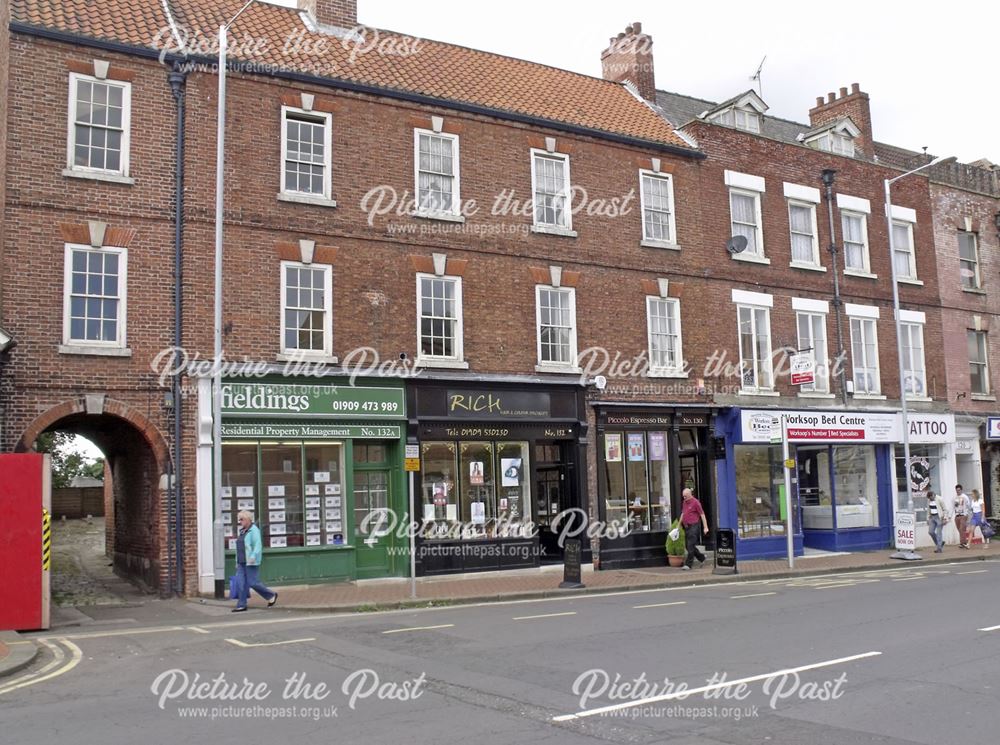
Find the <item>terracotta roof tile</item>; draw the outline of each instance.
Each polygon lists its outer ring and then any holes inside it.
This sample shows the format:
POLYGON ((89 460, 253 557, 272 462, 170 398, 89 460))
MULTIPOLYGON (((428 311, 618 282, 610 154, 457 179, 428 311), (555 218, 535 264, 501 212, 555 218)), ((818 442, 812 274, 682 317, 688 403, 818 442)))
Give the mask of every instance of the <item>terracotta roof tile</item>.
MULTIPOLYGON (((233 26, 229 35, 232 58, 397 91, 402 91, 679 147, 692 149, 664 119, 619 84, 552 67, 441 42, 420 40, 413 53, 389 55, 371 51, 357 53, 356 46, 331 36, 309 31, 297 11, 259 2, 248 9, 233 26), (249 50, 261 39, 266 43, 259 53, 249 50), (288 39, 299 40, 298 48, 288 48, 288 39), (326 46, 317 54, 317 43, 326 46)), ((160 0, 12 0, 12 20, 22 23, 144 48, 157 48, 157 39, 169 39, 169 23, 160 0)), ((202 54, 214 55, 214 39, 220 24, 230 19, 242 5, 242 0, 169 0, 175 23, 198 39, 202 54)), ((408 38, 392 32, 378 31, 379 43, 390 38, 404 45, 408 38)))

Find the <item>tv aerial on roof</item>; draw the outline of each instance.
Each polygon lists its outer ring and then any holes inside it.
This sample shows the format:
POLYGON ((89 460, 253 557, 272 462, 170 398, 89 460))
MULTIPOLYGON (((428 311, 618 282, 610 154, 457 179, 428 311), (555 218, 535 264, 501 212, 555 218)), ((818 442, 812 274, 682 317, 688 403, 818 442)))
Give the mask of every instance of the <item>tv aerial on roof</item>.
POLYGON ((742 252, 748 247, 748 241, 746 237, 742 235, 734 235, 727 241, 726 246, 727 251, 731 254, 737 254, 742 252))

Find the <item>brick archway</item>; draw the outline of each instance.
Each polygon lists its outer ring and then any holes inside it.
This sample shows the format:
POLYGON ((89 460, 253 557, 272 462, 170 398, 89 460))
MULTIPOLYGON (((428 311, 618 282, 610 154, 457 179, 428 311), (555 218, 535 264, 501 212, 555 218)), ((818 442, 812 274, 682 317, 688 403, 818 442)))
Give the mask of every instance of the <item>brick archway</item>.
POLYGON ((130 404, 98 394, 85 394, 56 404, 34 419, 24 431, 15 448, 19 452, 31 450, 42 433, 55 430, 84 436, 100 448, 105 457, 105 546, 117 573, 152 590, 169 588, 171 566, 169 508, 163 477, 171 470, 171 452, 160 429, 143 413, 130 404))
POLYGON ((170 451, 165 439, 156 426, 146 417, 123 402, 108 398, 103 400, 103 407, 100 412, 88 408, 86 397, 80 397, 64 402, 51 408, 32 421, 25 430, 15 448, 15 452, 25 452, 32 449, 39 435, 69 417, 90 415, 95 416, 108 415, 126 421, 142 434, 154 455, 161 473, 167 472, 171 462, 170 451))

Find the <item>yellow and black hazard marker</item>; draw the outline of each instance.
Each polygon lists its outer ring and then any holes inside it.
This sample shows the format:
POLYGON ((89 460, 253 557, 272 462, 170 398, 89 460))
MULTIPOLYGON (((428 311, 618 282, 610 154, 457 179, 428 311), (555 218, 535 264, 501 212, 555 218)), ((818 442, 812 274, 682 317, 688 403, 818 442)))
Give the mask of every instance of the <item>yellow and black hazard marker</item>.
POLYGON ((42 519, 42 566, 43 570, 49 570, 51 563, 51 516, 47 509, 43 508, 42 519))

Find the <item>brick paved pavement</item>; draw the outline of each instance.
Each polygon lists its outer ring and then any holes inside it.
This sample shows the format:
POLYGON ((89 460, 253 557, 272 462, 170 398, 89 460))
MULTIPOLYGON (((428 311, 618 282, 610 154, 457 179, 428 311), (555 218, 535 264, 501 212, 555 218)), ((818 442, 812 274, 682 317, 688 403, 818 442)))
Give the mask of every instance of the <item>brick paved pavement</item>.
MULTIPOLYGON (((276 587, 280 595, 278 604, 283 608, 326 610, 368 610, 454 602, 460 603, 562 595, 578 592, 622 591, 729 581, 745 581, 803 575, 882 569, 899 569, 918 570, 923 566, 954 561, 971 561, 1000 557, 1000 542, 995 541, 988 547, 976 545, 967 550, 948 545, 942 554, 935 554, 930 550, 921 551, 924 560, 907 562, 889 558, 892 551, 834 554, 796 558, 794 569, 788 569, 787 560, 748 561, 739 563, 739 574, 735 576, 713 575, 710 562, 689 572, 667 566, 607 571, 584 570, 583 579, 586 590, 560 590, 561 570, 522 570, 453 577, 419 578, 417 582, 417 599, 410 599, 410 580, 384 580, 276 587)), ((249 605, 263 607, 265 602, 254 595, 249 605)))

